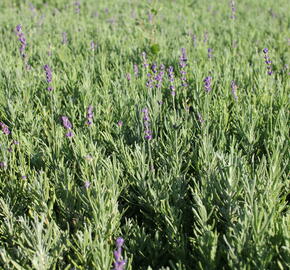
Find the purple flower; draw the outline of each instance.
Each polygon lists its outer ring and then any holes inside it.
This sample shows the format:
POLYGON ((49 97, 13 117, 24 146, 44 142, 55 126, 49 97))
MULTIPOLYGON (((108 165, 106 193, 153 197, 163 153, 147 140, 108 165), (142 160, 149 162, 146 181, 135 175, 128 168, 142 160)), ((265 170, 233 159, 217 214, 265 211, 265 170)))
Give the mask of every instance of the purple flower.
POLYGON ((52 77, 52 71, 50 67, 46 64, 44 67, 44 68, 46 75, 46 80, 48 84, 48 88, 47 89, 48 91, 52 91, 53 89, 52 85, 51 87, 52 77))
POLYGON ((236 17, 236 12, 235 1, 231 0, 230 3, 232 13, 231 14, 231 19, 235 19, 236 17))
POLYGON ((273 71, 272 70, 272 62, 269 57, 268 52, 269 51, 268 48, 264 48, 263 50, 265 62, 266 66, 267 64, 268 75, 272 75, 273 71))
POLYGON ((93 107, 91 104, 89 107, 88 105, 87 112, 87 121, 86 123, 90 126, 93 122, 93 118, 94 114, 93 111, 93 107))
POLYGON ((10 131, 7 125, 2 122, 0 122, 0 126, 2 130, 3 133, 7 135, 11 134, 10 133, 10 131))
POLYGON ((90 186, 91 184, 89 181, 85 181, 84 186, 87 190, 90 186))
POLYGON ((158 64, 154 63, 151 65, 151 69, 153 73, 157 73, 157 65, 158 64))
POLYGON ((136 64, 134 64, 133 69, 134 69, 134 73, 135 77, 138 77, 138 73, 139 73, 138 69, 138 65, 136 64))
POLYGON ((170 88, 172 96, 175 96, 175 92, 174 79, 174 71, 172 66, 169 66, 168 70, 166 71, 168 71, 168 75, 170 83, 170 88))
POLYGON ((21 25, 17 25, 15 31, 16 29, 16 34, 21 45, 19 51, 20 49, 20 53, 25 64, 26 69, 29 70, 31 68, 29 64, 28 65, 28 60, 25 51, 27 44, 26 39, 23 32, 22 31, 22 27, 21 25))
POLYGON ((117 248, 114 252, 115 261, 114 266, 114 270, 123 270, 126 263, 126 262, 122 257, 122 247, 124 243, 124 239, 120 237, 116 239, 116 248, 117 248))
POLYGON ((148 81, 146 82, 146 86, 149 88, 153 88, 153 84, 152 75, 149 73, 147 73, 148 81))
POLYGON ((24 180, 27 179, 27 176, 23 175, 20 177, 24 180))
POLYGON ((24 35, 22 31, 22 29, 21 25, 17 25, 16 28, 16 34, 18 37, 19 42, 20 40, 21 45, 20 49, 20 53, 23 58, 25 58, 26 54, 25 53, 25 49, 27 45, 25 36, 24 35))
POLYGON ((179 63, 181 70, 180 69, 181 76, 182 86, 187 86, 186 79, 186 73, 185 69, 187 61, 186 51, 185 48, 181 48, 182 54, 179 59, 179 63))
POLYGON ((74 136, 73 132, 71 131, 69 131, 64 135, 69 138, 74 136))
POLYGON ((209 76, 205 78, 203 82, 204 82, 204 86, 205 90, 207 93, 211 91, 211 86, 212 78, 213 77, 209 76))
POLYGON ((237 90, 236 92, 237 88, 237 87, 234 80, 233 82, 232 80, 231 84, 231 88, 234 99, 237 100, 238 99, 237 94, 237 90))
POLYGON ((126 74, 126 78, 129 82, 131 79, 131 74, 129 73, 126 74))
POLYGON ((212 54, 213 50, 210 48, 208 48, 208 58, 211 59, 213 55, 212 54))
POLYGON ((269 50, 267 49, 269 48, 264 48, 263 50, 264 54, 267 54, 269 50))
POLYGON ((61 118, 63 125, 65 129, 72 129, 72 125, 68 118, 69 117, 63 116, 61 118))
POLYGON ((150 129, 150 122, 149 113, 147 108, 145 108, 142 110, 143 114, 143 118, 144 132, 145 136, 143 137, 147 140, 151 140, 152 138, 152 131, 150 129))
POLYGON ((156 85, 157 88, 161 88, 164 74, 165 67, 162 63, 160 66, 160 70, 159 72, 154 78, 156 81, 157 82, 156 85))
POLYGON ((121 127, 123 126, 123 121, 119 120, 117 124, 120 128, 121 127))
POLYGON ((16 32, 19 33, 22 31, 22 26, 20 24, 16 26, 16 32))
POLYGON ((8 165, 7 164, 6 162, 0 162, 0 168, 4 168, 8 165))
POLYGON ((74 3, 75 7, 75 11, 78 15, 80 12, 80 3, 81 2, 77 1, 74 3))

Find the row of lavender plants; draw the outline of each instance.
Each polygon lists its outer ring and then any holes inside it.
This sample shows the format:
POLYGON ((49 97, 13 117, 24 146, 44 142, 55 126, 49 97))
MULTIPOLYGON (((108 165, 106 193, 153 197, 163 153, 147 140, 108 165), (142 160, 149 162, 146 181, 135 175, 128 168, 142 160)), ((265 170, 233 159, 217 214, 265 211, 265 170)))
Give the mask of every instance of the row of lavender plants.
POLYGON ((0 269, 67 269, 162 270, 205 269, 288 269, 290 249, 289 220, 289 118, 289 34, 287 30, 287 0, 281 0, 278 7, 275 0, 217 1, 204 0, 186 1, 152 0, 140 1, 136 0, 78 1, 52 0, 11 1, 3 0, 0 4, 0 62, 0 146, 0 269))

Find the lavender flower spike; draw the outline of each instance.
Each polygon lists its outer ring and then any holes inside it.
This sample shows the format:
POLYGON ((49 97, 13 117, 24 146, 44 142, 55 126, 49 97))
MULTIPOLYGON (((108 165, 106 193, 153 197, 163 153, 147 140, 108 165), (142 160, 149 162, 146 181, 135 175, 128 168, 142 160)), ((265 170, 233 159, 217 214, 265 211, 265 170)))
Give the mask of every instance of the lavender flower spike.
POLYGON ((175 93, 174 78, 174 71, 172 66, 169 66, 168 71, 168 75, 170 83, 170 88, 172 97, 173 95, 174 97, 176 93, 175 93))
POLYGON ((187 61, 186 51, 185 48, 181 48, 182 54, 179 59, 180 60, 179 63, 181 70, 180 69, 181 76, 182 86, 187 86, 186 77, 186 73, 185 69, 187 61))
POLYGON ((50 67, 46 64, 44 67, 44 68, 46 75, 46 80, 48 84, 48 86, 47 90, 49 91, 53 90, 52 85, 51 87, 52 77, 52 71, 50 67))
POLYGON ((151 140, 152 138, 152 131, 150 129, 150 120, 148 110, 149 109, 145 108, 142 110, 143 114, 143 118, 144 132, 145 136, 143 137, 147 140, 151 140))
POLYGON ((72 131, 71 132, 72 126, 72 125, 68 118, 69 117, 63 116, 61 118, 64 128, 68 130, 67 134, 66 132, 66 137, 73 137, 74 135, 72 131))
POLYGON ((25 64, 26 69, 29 70, 31 68, 29 64, 28 65, 28 60, 25 51, 27 44, 26 39, 23 32, 22 31, 22 27, 19 23, 19 25, 17 25, 15 30, 19 41, 20 41, 21 45, 19 50, 22 58, 25 64))
POLYGON ((133 69, 134 69, 134 73, 135 77, 138 77, 139 72, 138 67, 138 65, 136 64, 134 64, 133 69))
POLYGON ((63 124, 64 128, 67 129, 71 129, 72 127, 72 125, 68 118, 69 117, 63 116, 61 117, 63 124))
POLYGON ((268 48, 264 48, 263 50, 265 62, 266 66, 267 64, 268 73, 267 71, 268 75, 272 75, 273 71, 272 70, 272 62, 269 57, 268 52, 269 51, 268 48))
POLYGON ((231 15, 231 19, 235 19, 236 17, 236 12, 235 1, 233 0, 231 0, 230 3, 232 14, 231 15))
POLYGON ((75 13, 78 14, 80 13, 80 3, 81 2, 77 1, 74 3, 75 7, 75 13))
POLYGON ((142 52, 143 63, 143 67, 146 68, 150 67, 149 66, 149 65, 146 58, 146 53, 144 52, 142 52))
POLYGON ((118 239, 117 237, 116 244, 117 250, 114 251, 115 262, 114 265, 114 270, 123 270, 126 263, 126 262, 122 257, 122 247, 124 243, 124 239, 120 237, 118 239))
POLYGON ((207 93, 211 91, 211 84, 212 78, 213 77, 209 76, 205 78, 203 82, 204 82, 204 86, 205 90, 207 93))
POLYGON ((236 86, 235 81, 232 81, 231 84, 232 93, 235 100, 237 100, 238 99, 237 94, 237 84, 236 86))
POLYGON ((94 116, 93 110, 93 106, 89 105, 91 106, 88 106, 87 113, 87 124, 90 126, 93 122, 93 114, 94 116))
POLYGON ((208 48, 208 59, 210 59, 214 56, 212 55, 213 49, 209 48, 208 48))
POLYGON ((2 122, 0 122, 0 127, 2 128, 2 132, 7 135, 11 134, 10 133, 10 131, 7 125, 2 122))

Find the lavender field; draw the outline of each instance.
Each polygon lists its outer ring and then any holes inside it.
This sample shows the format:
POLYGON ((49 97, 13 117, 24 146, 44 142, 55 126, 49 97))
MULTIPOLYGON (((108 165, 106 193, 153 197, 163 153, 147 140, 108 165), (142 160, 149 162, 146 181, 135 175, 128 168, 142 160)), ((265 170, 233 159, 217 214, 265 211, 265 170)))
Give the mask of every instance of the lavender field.
POLYGON ((290 269, 290 212, 289 145, 290 5, 288 0, 245 0, 241 1, 183 0, 0 0, 0 269, 7 270, 196 270, 232 270, 283 270, 290 269))

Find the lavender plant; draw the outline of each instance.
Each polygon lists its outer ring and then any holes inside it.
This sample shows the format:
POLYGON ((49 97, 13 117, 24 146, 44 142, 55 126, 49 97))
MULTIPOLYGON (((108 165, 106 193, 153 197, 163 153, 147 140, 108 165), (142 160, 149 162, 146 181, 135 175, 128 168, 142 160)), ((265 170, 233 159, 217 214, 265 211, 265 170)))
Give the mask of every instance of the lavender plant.
POLYGON ((288 0, 280 0, 278 5, 274 0, 248 1, 193 1, 150 1, 105 0, 69 1, 14 1, 2 0, 0 4, 1 41, 0 46, 0 158, 0 269, 27 269, 31 270, 68 269, 184 270, 227 269, 289 269, 289 159, 289 82, 287 65, 289 61, 288 46, 288 0), (28 62, 33 68, 25 73, 28 62), (115 244, 116 234, 122 235, 115 244), (148 21, 148 14, 153 15, 152 21, 148 21))
POLYGON ((50 66, 46 64, 45 66, 44 64, 44 68, 43 66, 45 72, 47 84, 48 84, 47 90, 50 91, 54 90, 53 89, 52 84, 51 86, 52 80, 52 71, 50 67, 48 67, 50 66))

